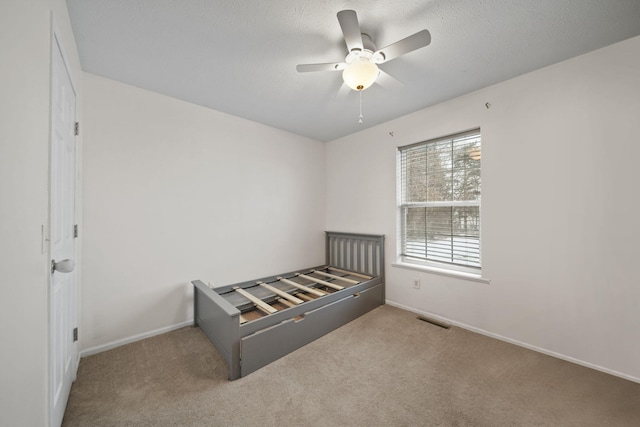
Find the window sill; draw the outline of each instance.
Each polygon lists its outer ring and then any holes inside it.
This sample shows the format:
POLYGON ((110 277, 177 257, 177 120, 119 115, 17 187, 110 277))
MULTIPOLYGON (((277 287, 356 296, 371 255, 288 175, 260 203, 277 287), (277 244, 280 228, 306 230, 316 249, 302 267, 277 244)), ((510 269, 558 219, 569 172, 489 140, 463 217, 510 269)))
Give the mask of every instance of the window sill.
POLYGON ((489 284, 491 280, 478 274, 469 273, 443 269, 433 267, 414 264, 401 262, 392 263, 392 266, 395 267, 418 271, 426 273, 430 273, 450 277, 466 280, 489 284))

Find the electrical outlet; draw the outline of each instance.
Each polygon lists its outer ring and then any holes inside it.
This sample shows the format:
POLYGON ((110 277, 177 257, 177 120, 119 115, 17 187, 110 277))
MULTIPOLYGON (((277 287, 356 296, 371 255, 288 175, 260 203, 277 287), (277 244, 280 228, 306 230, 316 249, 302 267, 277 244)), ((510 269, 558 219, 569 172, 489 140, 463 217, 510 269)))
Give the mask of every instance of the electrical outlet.
POLYGON ((414 279, 413 282, 413 288, 416 289, 420 289, 420 279, 414 279))

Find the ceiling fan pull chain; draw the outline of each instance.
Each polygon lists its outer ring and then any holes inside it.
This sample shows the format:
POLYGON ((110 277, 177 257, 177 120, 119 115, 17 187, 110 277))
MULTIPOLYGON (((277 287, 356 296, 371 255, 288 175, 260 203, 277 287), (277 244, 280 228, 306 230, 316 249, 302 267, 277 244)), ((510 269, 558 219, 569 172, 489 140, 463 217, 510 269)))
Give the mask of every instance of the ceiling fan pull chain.
POLYGON ((362 105, 362 91, 359 91, 359 110, 360 108, 359 123, 362 124, 363 122, 362 105))

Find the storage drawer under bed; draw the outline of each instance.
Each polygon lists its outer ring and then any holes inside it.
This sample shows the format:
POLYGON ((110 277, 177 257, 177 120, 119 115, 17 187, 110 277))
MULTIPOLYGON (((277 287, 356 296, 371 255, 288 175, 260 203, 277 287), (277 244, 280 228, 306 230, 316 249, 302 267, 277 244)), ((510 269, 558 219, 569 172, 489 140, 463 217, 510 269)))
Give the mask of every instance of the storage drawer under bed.
POLYGON ((241 339, 240 350, 241 356, 240 367, 242 377, 309 343, 335 329, 351 321, 380 305, 384 285, 380 284, 308 312, 301 316, 284 321, 278 324, 256 332, 241 339))

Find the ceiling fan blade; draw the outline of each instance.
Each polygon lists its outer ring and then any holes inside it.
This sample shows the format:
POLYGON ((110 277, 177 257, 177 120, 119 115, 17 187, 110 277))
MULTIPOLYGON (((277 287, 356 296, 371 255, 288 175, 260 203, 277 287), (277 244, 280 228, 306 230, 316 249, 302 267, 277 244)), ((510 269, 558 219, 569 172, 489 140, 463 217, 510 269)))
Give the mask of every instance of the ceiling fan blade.
POLYGON ((350 93, 351 89, 347 84, 343 82, 337 93, 336 98, 341 99, 343 99, 350 93))
POLYGON ((426 46, 430 44, 431 40, 431 36, 428 30, 425 29, 399 41, 380 49, 374 53, 374 59, 378 54, 382 54, 382 61, 375 61, 378 63, 383 63, 396 58, 402 55, 426 46))
POLYGON ((379 74, 375 82, 382 87, 389 90, 399 89, 405 86, 399 81, 390 75, 383 71, 379 69, 379 74))
POLYGON ((346 65, 345 63, 323 63, 319 64, 300 64, 295 67, 298 72, 306 72, 327 71, 339 71, 344 69, 346 65))
POLYGON ((356 13, 354 10, 342 10, 337 13, 337 17, 343 33, 348 50, 350 52, 354 49, 362 50, 363 48, 362 36, 356 13))

